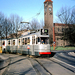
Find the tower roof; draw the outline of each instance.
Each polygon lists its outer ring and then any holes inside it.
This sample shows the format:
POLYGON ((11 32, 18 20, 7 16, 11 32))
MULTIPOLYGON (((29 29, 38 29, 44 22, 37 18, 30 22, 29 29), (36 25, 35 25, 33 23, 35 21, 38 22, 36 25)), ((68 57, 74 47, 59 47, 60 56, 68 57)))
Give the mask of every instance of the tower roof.
POLYGON ((45 2, 43 3, 50 2, 54 2, 51 0, 45 0, 45 2))

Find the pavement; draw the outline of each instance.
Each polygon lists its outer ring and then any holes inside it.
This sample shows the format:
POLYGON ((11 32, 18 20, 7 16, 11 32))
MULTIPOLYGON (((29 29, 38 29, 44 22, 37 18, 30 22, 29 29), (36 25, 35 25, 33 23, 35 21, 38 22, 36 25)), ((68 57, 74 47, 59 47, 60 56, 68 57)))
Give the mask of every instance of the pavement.
POLYGON ((1 74, 5 71, 7 66, 8 66, 9 62, 9 57, 5 57, 0 54, 0 75, 3 75, 1 74))
POLYGON ((0 56, 0 70, 1 70, 9 64, 9 57, 5 57, 1 55, 0 56))
MULTIPOLYGON (((11 54, 11 55, 8 56, 12 59, 10 61, 9 58, 4 56, 0 55, 0 70, 2 70, 4 69, 1 67, 5 67, 8 66, 5 70, 4 72, 3 70, 3 74, 2 71, 0 73, 0 75, 3 75, 1 74, 6 75, 36 75, 37 73, 35 69, 34 70, 34 65, 36 69, 37 67, 38 69, 39 70, 46 75, 46 72, 42 71, 44 70, 37 64, 38 63, 33 61, 33 59, 30 63, 30 61, 27 57, 16 55, 11 54), (9 66, 8 65, 9 63, 9 66)), ((59 62, 60 61, 58 61, 54 58, 50 58, 50 60, 49 59, 45 59, 41 58, 43 59, 36 59, 39 60, 50 73, 54 75, 75 75, 75 73, 73 72, 72 72, 66 68, 54 62, 53 62, 54 61, 59 62), (51 60, 52 60, 54 60, 52 61, 51 60)), ((74 52, 69 53, 71 56, 72 54, 75 55, 75 53, 74 52)), ((41 74, 43 75, 45 75, 43 74, 41 74)))
POLYGON ((49 72, 53 75, 75 75, 75 73, 72 72, 62 66, 61 66, 58 64, 52 61, 51 60, 57 61, 54 59, 56 58, 50 58, 50 60, 47 59, 38 59, 38 61, 40 61, 49 72))
POLYGON ((0 55, 0 62, 6 60, 10 58, 7 57, 3 57, 5 56, 0 55))
POLYGON ((68 54, 72 56, 75 56, 75 52, 69 52, 68 54))
POLYGON ((36 71, 35 70, 30 62, 26 57, 17 55, 13 55, 9 56, 10 58, 9 66, 7 66, 6 70, 2 73, 2 75, 36 75, 36 71))

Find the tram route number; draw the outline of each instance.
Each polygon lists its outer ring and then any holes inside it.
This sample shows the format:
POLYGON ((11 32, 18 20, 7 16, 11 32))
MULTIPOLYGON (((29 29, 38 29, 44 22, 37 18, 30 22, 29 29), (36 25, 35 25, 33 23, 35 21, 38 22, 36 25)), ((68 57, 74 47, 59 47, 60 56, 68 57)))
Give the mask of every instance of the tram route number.
POLYGON ((30 45, 27 45, 27 49, 30 49, 30 45))

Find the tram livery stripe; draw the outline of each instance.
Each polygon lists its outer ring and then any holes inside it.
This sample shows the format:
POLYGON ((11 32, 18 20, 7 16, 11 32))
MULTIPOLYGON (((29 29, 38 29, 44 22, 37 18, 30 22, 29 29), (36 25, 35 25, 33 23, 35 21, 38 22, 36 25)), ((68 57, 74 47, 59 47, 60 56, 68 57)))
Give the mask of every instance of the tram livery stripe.
POLYGON ((39 54, 51 54, 51 52, 39 52, 39 54))

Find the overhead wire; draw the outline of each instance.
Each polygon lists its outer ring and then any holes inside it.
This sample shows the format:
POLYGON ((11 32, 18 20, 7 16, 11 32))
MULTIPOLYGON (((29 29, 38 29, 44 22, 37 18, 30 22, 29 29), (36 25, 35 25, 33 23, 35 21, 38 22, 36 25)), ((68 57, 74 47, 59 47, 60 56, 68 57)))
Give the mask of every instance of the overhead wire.
POLYGON ((28 19, 26 20, 29 20, 35 17, 37 18, 40 14, 43 9, 42 6, 43 8, 43 3, 38 13, 35 15, 28 19))

